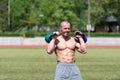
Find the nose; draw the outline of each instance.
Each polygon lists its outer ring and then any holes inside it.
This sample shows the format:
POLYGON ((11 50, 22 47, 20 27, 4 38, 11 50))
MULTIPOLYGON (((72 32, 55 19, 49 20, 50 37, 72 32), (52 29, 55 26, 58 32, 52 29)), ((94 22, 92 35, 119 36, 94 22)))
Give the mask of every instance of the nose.
POLYGON ((65 30, 70 31, 70 29, 68 28, 65 30))
POLYGON ((68 32, 70 32, 70 29, 67 29, 68 32))

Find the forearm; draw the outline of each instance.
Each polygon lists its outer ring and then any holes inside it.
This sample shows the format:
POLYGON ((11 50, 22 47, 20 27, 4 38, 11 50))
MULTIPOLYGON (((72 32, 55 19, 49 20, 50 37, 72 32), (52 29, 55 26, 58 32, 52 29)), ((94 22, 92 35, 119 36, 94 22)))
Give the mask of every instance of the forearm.
POLYGON ((84 53, 88 52, 87 51, 85 42, 83 41, 82 37, 79 37, 80 44, 79 42, 80 45, 79 50, 79 52, 84 53))
POLYGON ((48 54, 54 53, 53 52, 55 48, 55 39, 52 39, 50 43, 48 44, 47 51, 48 54))

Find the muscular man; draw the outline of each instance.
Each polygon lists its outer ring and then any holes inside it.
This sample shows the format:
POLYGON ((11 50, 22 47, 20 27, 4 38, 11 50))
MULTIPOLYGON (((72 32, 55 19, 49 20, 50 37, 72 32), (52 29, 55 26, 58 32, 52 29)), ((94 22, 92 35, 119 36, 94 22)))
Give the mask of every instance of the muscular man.
POLYGON ((81 36, 80 35, 76 35, 77 38, 79 38, 80 43, 76 42, 74 38, 69 36, 70 30, 70 23, 67 21, 62 21, 60 25, 60 28, 61 34, 52 39, 48 45, 47 49, 47 53, 50 54, 54 52, 55 52, 56 56, 57 56, 57 60, 58 64, 57 64, 55 73, 54 78, 54 80, 82 80, 82 79, 79 68, 77 66, 75 63, 75 50, 76 48, 78 52, 85 54, 87 52, 86 50, 86 46, 81 36))

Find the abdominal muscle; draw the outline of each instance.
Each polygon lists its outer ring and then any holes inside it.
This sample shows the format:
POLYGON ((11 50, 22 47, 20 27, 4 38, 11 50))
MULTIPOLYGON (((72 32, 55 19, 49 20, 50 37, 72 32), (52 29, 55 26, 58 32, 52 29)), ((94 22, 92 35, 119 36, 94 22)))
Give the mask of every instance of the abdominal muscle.
POLYGON ((58 62, 67 63, 74 63, 75 61, 75 51, 71 49, 67 48, 65 49, 61 50, 63 49, 58 50, 60 49, 56 49, 57 60, 58 62))

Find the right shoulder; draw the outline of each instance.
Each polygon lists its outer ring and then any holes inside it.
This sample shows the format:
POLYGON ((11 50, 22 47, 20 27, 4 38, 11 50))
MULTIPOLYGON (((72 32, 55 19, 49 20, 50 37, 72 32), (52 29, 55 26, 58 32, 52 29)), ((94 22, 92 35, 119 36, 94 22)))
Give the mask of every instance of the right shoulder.
POLYGON ((61 38, 59 35, 55 40, 55 45, 56 45, 60 42, 61 38))

